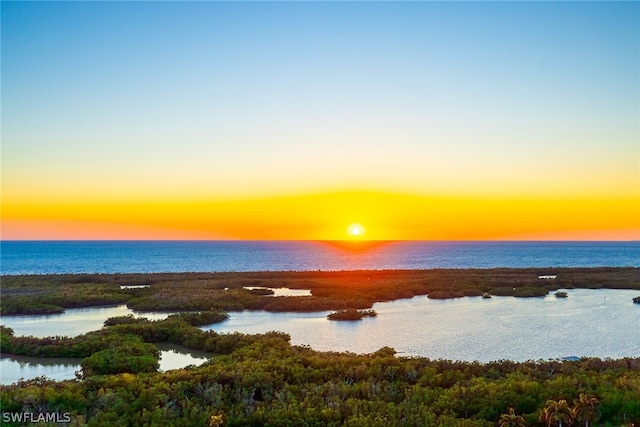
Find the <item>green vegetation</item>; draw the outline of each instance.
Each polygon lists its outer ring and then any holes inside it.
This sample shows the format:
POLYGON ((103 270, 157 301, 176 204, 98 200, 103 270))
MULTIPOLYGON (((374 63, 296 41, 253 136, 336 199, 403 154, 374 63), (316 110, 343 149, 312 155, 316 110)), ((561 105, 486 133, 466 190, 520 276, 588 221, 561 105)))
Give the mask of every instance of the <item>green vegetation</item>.
POLYGON ((227 313, 223 312, 214 312, 210 311, 208 312, 184 313, 173 314, 169 316, 167 320, 179 319, 192 326, 199 326, 208 325, 221 322, 225 320, 229 317, 227 313))
MULTIPOLYGON (((109 426, 165 425, 170 426, 301 426, 546 426, 597 425, 614 426, 640 421, 640 358, 616 360, 584 359, 574 362, 544 361, 519 363, 500 361, 484 364, 417 358, 397 357, 394 350, 386 347, 367 355, 315 351, 305 347, 291 346, 287 335, 278 333, 250 336, 239 334, 223 335, 201 331, 180 319, 161 321, 115 321, 114 325, 75 339, 77 344, 96 341, 105 344, 91 346, 92 355, 83 360, 83 379, 55 382, 40 378, 0 387, 1 412, 70 412, 74 425, 109 426), (157 339, 180 341, 184 345, 215 351, 218 355, 203 365, 160 373, 155 372, 152 351, 144 343, 157 339), (131 356, 129 362, 122 357, 125 353, 131 356)), ((36 338, 13 337, 10 330, 2 329, 2 343, 15 351, 36 338)), ((40 342, 30 350, 47 352, 51 345, 40 342)))
MULTIPOLYGON (((261 335, 229 334, 220 335, 213 331, 202 331, 193 325, 209 324, 213 316, 222 320, 226 318, 226 314, 216 313, 180 313, 159 321, 123 316, 107 319, 103 329, 75 337, 47 337, 43 338, 15 336, 12 329, 0 325, 0 345, 4 353, 37 357, 61 357, 82 358, 83 377, 99 374, 134 373, 155 372, 158 367, 159 351, 152 343, 166 342, 181 345, 191 349, 220 354, 228 354, 243 346, 260 339, 261 335)), ((285 334, 273 332, 266 336, 280 336, 288 338, 285 334)))
POLYGON ((551 426, 592 425, 617 426, 640 422, 640 358, 609 360, 586 358, 575 361, 499 361, 483 364, 398 356, 387 346, 370 355, 316 351, 307 347, 291 346, 287 334, 272 332, 263 335, 227 334, 199 330, 196 326, 226 319, 225 310, 256 308, 274 311, 332 309, 344 316, 363 315, 373 302, 420 295, 436 298, 481 295, 539 296, 564 287, 640 289, 640 268, 601 268, 593 269, 525 269, 255 273, 110 275, 2 276, 2 314, 31 312, 121 302, 141 310, 188 310, 159 321, 124 316, 108 319, 103 329, 75 337, 16 337, 10 328, 0 327, 0 344, 4 353, 46 357, 81 357, 82 374, 75 380, 56 382, 41 378, 0 387, 0 411, 11 413, 69 412, 73 425, 108 426, 160 425, 173 426, 476 426, 551 426), (214 357, 201 366, 157 373, 159 352, 153 343, 168 342, 211 353, 214 357), (242 288, 246 286, 311 289, 312 297, 271 297, 242 288), (541 274, 557 274, 557 280, 538 280, 541 274), (150 285, 143 288, 120 289, 120 285, 150 285))
POLYGON ((376 302, 427 295, 431 298, 454 298, 483 295, 529 297, 543 296, 560 288, 595 288, 640 289, 640 268, 530 268, 526 269, 479 269, 457 270, 450 269, 312 272, 196 273, 120 274, 2 276, 2 299, 0 303, 0 314, 37 314, 63 312, 66 308, 85 307, 112 304, 126 304, 136 311, 206 311, 215 312, 248 309, 263 309, 269 311, 292 311, 368 309, 376 302), (242 289, 246 287, 310 289, 312 297, 272 297, 269 289, 242 289), (557 275, 556 279, 538 280, 539 275, 557 275), (121 286, 137 286, 146 285, 141 288, 121 288, 121 286))
POLYGON ((133 373, 156 372, 159 365, 159 350, 154 345, 144 343, 140 338, 130 335, 117 339, 111 339, 109 348, 98 351, 83 360, 81 364, 84 378, 94 375, 99 375, 125 373, 133 373))
POLYGON ((327 317, 329 320, 348 321, 352 321, 361 320, 365 317, 374 317, 378 314, 373 310, 364 310, 348 309, 329 314, 327 317))

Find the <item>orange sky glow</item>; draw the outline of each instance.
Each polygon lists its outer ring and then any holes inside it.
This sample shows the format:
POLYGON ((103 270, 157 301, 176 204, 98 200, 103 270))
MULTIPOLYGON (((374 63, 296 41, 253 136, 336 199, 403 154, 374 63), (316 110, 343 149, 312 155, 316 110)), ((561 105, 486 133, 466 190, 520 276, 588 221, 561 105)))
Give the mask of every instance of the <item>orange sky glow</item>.
POLYGON ((226 2, 2 2, 2 140, 0 236, 3 240, 175 239, 196 240, 640 240, 640 2, 226 2), (364 232, 347 233, 348 226, 361 223, 364 232))
POLYGON ((562 199, 437 198, 377 192, 353 191, 300 196, 249 199, 208 202, 115 202, 35 203, 3 207, 3 239, 186 239, 232 239, 255 240, 268 239, 339 240, 355 237, 348 235, 347 228, 352 223, 362 224, 367 233, 357 238, 372 240, 638 240, 638 201, 633 199, 566 200, 562 199))

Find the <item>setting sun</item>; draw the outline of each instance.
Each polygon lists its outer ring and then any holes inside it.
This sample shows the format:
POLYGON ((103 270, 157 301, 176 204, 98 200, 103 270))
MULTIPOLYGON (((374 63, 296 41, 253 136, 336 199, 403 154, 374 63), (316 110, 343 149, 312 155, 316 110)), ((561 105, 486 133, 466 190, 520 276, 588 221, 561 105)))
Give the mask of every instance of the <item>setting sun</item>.
POLYGON ((352 238, 358 238, 362 237, 365 233, 365 230, 363 226, 359 224, 355 223, 350 225, 349 225, 347 229, 347 234, 352 238))
POLYGON ((2 85, 10 90, 2 93, 2 194, 0 198, 1 240, 336 240, 360 247, 364 241, 437 240, 606 240, 635 241, 640 239, 640 193, 638 189, 638 2, 501 2, 485 7, 484 2, 387 2, 375 6, 369 2, 72 2, 6 2, 2 2, 2 85), (541 15, 554 26, 536 26, 541 15), (507 54, 517 44, 518 60, 507 54), (226 25, 210 25, 212 18, 226 25), (555 111, 570 111, 570 118, 555 111))

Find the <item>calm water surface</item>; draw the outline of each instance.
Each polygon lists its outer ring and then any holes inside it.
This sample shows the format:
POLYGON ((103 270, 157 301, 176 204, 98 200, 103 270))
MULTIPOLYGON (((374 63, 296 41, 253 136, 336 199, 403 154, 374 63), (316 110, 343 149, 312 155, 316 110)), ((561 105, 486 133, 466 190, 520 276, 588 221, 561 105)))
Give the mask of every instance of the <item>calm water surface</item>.
MULTIPOLYGON (((616 290, 569 290, 569 298, 558 299, 554 297, 521 299, 506 297, 433 300, 422 297, 374 304, 379 316, 356 322, 334 322, 326 319, 327 312, 299 313, 235 312, 228 321, 203 328, 224 332, 260 333, 275 330, 290 333, 293 344, 308 345, 317 350, 368 353, 389 345, 404 355, 472 361, 548 359, 569 356, 623 357, 640 355, 640 306, 631 302, 638 291, 616 290)), ((388 242, 355 250, 324 242, 277 241, 273 242, 170 241, 160 242, 103 241, 23 242, 0 241, 0 274, 7 274, 253 271, 459 268, 528 267, 640 267, 640 242, 388 242)), ((7 316, 0 318, 0 323, 14 329, 16 335, 53 336, 60 335, 75 336, 101 328, 106 318, 133 313, 123 306, 67 310, 64 314, 44 316, 7 316)), ((0 382, 9 383, 21 378, 31 378, 44 375, 57 379, 74 378, 79 361, 71 360, 28 358, 3 355, 0 360, 0 382)), ((167 370, 203 362, 209 356, 175 347, 162 350, 161 370, 167 370)), ((155 320, 165 318, 169 313, 135 314, 155 320)), ((288 290, 278 290, 275 295, 286 295, 288 290)))
POLYGON ((172 313, 164 312, 153 312, 137 313, 123 305, 106 307, 90 308, 68 309, 63 313, 50 315, 6 316, 0 317, 0 324, 12 328, 16 336, 22 335, 39 337, 56 336, 68 336, 73 337, 102 328, 105 320, 112 317, 121 316, 132 314, 136 317, 145 317, 151 320, 159 320, 164 319, 172 313))
POLYGON ((213 356, 213 354, 206 352, 194 350, 172 343, 157 343, 156 346, 161 350, 161 354, 159 370, 164 372, 165 371, 176 369, 180 369, 190 365, 194 365, 198 366, 207 361, 213 356))
MULTIPOLYGON (((166 318, 174 312, 135 312, 124 305, 90 308, 68 309, 63 313, 50 315, 6 316, 0 317, 0 324, 12 328, 15 335, 42 337, 53 336, 68 336, 73 337, 102 328, 105 321, 112 317, 131 315, 135 317, 142 317, 152 320, 161 320, 166 318)), ((311 296, 310 290, 291 289, 283 287, 284 288, 273 288, 273 297, 280 296, 311 296)))
POLYGON ((0 357, 0 384, 4 385, 14 383, 21 379, 30 379, 43 376, 56 380, 67 380, 75 378, 75 372, 81 369, 80 364, 82 359, 68 358, 43 358, 2 354, 0 357))
POLYGON ((23 241, 0 241, 1 274, 8 274, 170 272, 349 270, 362 269, 395 269, 529 267, 592 267, 603 266, 620 267, 631 266, 640 267, 640 242, 543 242, 403 241, 346 247, 328 242, 300 241, 23 241))
MULTIPOLYGON (((136 317, 145 317, 151 320, 162 320, 172 313, 159 312, 135 313, 124 305, 119 306, 75 309, 67 309, 65 313, 52 315, 22 316, 4 316, 0 318, 0 324, 10 327, 14 330, 15 335, 30 335, 38 337, 55 336, 76 336, 102 328, 105 320, 111 317, 132 314, 136 317)), ((63 358, 41 358, 2 354, 0 358, 0 384, 9 384, 17 381, 22 378, 27 379, 43 376, 58 380, 75 379, 75 371, 81 370, 80 363, 81 359, 63 358)), ((176 344, 158 343, 158 347, 161 351, 160 365, 159 369, 163 371, 182 368, 189 365, 198 365, 205 362, 211 354, 187 349, 176 344)))
MULTIPOLYGON (((0 358, 0 384, 10 384, 23 379, 30 379, 43 376, 59 381, 72 379, 76 377, 75 372, 81 370, 80 364, 82 359, 68 358, 42 358, 2 354, 0 358)), ((213 354, 188 349, 179 345, 167 343, 158 343, 157 346, 161 352, 159 364, 159 370, 163 372, 174 369, 180 369, 190 365, 200 365, 208 360, 213 354)))
MULTIPOLYGON (((640 306, 631 300, 640 293, 634 290, 594 290, 577 289, 568 291, 569 298, 557 298, 552 295, 542 298, 494 297, 490 299, 471 297, 449 300, 431 300, 424 296, 373 304, 379 316, 354 322, 329 321, 325 318, 329 311, 298 313, 276 313, 261 311, 232 312, 229 320, 203 328, 223 333, 238 332, 254 334, 276 330, 290 334, 294 345, 308 345, 319 351, 347 351, 357 353, 371 353, 384 346, 394 347, 400 355, 482 362, 504 359, 519 361, 581 356, 607 358, 640 357, 640 306)), ((76 335, 100 328, 108 317, 132 313, 124 306, 104 308, 68 310, 65 314, 50 316, 2 316, 2 324, 12 327, 18 335, 76 335)), ((76 361, 5 357, 0 360, 0 383, 11 383, 20 378, 31 378, 44 375, 57 379, 74 378, 74 372, 80 368, 76 361)), ((162 349, 161 371, 204 362, 209 355, 172 345, 162 349)), ((167 313, 137 314, 155 319, 167 317, 167 313)))
POLYGON ((640 292, 631 290, 577 290, 568 290, 569 298, 561 299, 552 295, 542 298, 494 297, 490 299, 471 297, 449 300, 431 300, 424 296, 373 304, 378 316, 355 322, 339 322, 326 320, 328 312, 294 313, 273 313, 262 311, 232 312, 229 320, 203 328, 223 332, 262 333, 273 330, 286 332, 291 335, 293 344, 310 346, 320 351, 347 351, 359 353, 370 353, 384 346, 393 347, 402 355, 484 362, 502 359, 521 361, 566 357, 571 355, 616 358, 640 355, 640 306, 631 301, 640 292))

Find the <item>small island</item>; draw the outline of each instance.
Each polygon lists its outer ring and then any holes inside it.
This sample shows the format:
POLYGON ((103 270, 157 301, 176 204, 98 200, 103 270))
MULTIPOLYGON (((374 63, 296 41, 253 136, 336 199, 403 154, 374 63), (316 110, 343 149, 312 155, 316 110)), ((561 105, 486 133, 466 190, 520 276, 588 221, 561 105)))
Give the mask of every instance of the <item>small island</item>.
POLYGON ((568 297, 568 293, 564 291, 559 291, 555 293, 555 296, 558 298, 566 298, 568 297))
POLYGON ((352 321, 361 320, 365 317, 374 317, 378 314, 373 310, 365 310, 347 309, 336 312, 331 313, 326 317, 330 320, 343 321, 352 321))

